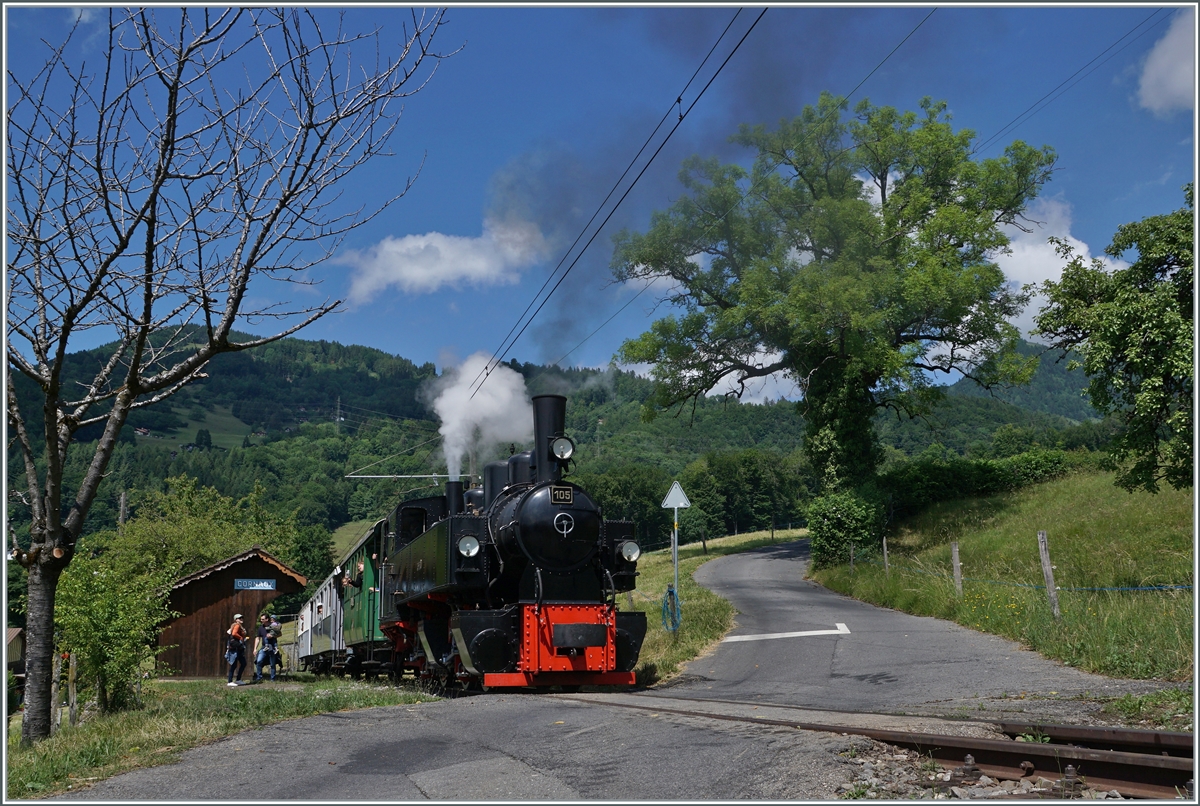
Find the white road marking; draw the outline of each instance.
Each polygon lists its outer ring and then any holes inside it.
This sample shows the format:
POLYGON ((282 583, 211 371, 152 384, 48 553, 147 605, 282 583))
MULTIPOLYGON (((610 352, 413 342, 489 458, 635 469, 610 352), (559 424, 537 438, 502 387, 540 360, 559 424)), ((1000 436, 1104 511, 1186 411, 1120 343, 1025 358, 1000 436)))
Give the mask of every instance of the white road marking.
POLYGON ((820 630, 751 635, 743 635, 726 637, 722 642, 738 642, 800 637, 825 635, 850 634, 850 631, 844 623, 836 623, 836 629, 830 630, 820 630))

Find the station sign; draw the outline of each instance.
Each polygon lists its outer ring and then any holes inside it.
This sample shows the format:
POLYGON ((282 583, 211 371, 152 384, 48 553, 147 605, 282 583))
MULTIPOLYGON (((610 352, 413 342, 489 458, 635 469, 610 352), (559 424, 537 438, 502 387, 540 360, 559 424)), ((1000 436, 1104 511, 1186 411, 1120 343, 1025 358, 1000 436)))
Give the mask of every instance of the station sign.
POLYGON ((276 590, 276 579, 255 579, 235 578, 234 583, 235 590, 276 590))

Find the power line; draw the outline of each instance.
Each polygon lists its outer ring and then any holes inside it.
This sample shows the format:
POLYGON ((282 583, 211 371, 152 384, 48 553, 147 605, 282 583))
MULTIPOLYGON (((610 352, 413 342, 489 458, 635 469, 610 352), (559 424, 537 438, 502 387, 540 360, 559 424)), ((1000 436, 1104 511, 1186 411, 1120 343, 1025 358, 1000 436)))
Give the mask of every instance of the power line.
MULTIPOLYGON (((738 17, 743 9, 738 9, 712 47, 672 104, 667 109, 663 116, 639 149, 623 172, 569 247, 510 329, 494 353, 493 357, 510 348, 509 339, 583 237, 619 187, 672 112, 682 101, 682 97, 738 17)), ((498 364, 493 364, 489 361, 472 382, 472 386, 479 382, 481 377, 486 377, 498 364)))
POLYGON ((654 284, 652 279, 631 298, 598 327, 566 353, 558 359, 552 363, 552 366, 557 365, 573 352, 579 348, 614 319, 654 284))
MULTIPOLYGON (((1164 10, 1157 9, 1035 102, 987 140, 977 145, 971 153, 978 153, 1008 131, 1036 114, 1112 58, 1165 21, 1166 17, 1158 20, 1089 70, 1086 69, 1114 48, 1164 10), (1084 75, 1078 75, 1085 70, 1084 75)), ((929 18, 938 9, 934 8, 922 21, 845 97, 850 98, 929 18)), ((602 324, 554 363, 558 363, 584 344, 651 286, 650 282, 602 324)), ((701 238, 750 195, 758 184, 757 180, 744 194, 719 217, 707 227, 701 238)), ((770 169, 762 174, 764 178, 771 173, 770 169)))
MULTIPOLYGON (((936 11, 936 6, 845 96, 847 100, 855 94, 862 86, 871 77, 915 34, 936 11)), ((776 163, 771 169, 764 171, 760 178, 754 181, 746 191, 700 234, 698 240, 708 234, 712 228, 723 221, 725 217, 743 202, 766 177, 778 167, 780 163, 776 163)), ((557 364, 580 347, 610 322, 653 284, 653 279, 602 324, 554 363, 557 364)), ((832 111, 826 118, 831 117, 832 111)), ((825 118, 819 122, 824 123, 825 118)))
POLYGON ((1064 88, 1064 86, 1087 68, 1164 10, 1157 9, 1141 21, 1051 90, 1035 102, 987 140, 977 145, 971 153, 978 153, 1009 131, 1039 112, 1096 69, 1162 23, 1166 17, 1159 20, 1102 61, 1078 79, 1064 88))
POLYGON ((373 414, 376 414, 396 420, 417 423, 427 425, 437 425, 433 421, 396 415, 367 408, 343 402, 341 405, 343 409, 355 409, 373 414))
MULTIPOLYGON (((351 475, 360 474, 362 470, 368 469, 383 462, 410 452, 430 443, 440 440, 440 434, 438 436, 409 447, 371 463, 356 470, 351 475)), ((424 462, 432 452, 432 448, 419 462, 418 463, 424 462)))
MULTIPOLYGON (((499 356, 493 356, 494 363, 490 362, 482 378, 476 385, 471 397, 477 393, 489 376, 491 370, 500 363, 568 275, 646 171, 688 115, 703 96, 768 10, 765 7, 685 111, 680 109, 678 120, 629 186, 560 277, 509 344, 499 356)), ((681 94, 672 108, 682 103, 681 94)))

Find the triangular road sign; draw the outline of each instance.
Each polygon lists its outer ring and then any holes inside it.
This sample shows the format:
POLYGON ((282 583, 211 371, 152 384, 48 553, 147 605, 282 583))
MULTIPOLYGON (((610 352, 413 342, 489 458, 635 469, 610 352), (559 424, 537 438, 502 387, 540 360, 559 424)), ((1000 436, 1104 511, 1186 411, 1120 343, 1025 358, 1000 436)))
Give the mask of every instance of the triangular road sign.
POLYGON ((686 508, 690 507, 690 503, 678 481, 675 481, 661 504, 662 508, 686 508))

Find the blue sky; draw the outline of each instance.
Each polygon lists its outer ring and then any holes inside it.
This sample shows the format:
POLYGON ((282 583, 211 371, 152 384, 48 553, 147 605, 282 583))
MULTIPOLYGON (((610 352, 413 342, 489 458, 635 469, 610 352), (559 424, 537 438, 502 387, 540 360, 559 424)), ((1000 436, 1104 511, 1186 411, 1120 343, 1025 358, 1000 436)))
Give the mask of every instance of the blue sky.
MULTIPOLYGON (((347 239, 335 260, 315 270, 321 293, 349 299, 345 309, 310 326, 301 336, 364 344, 442 367, 496 347, 733 16, 737 7, 676 8, 450 8, 437 44, 456 53, 443 61, 425 89, 407 100, 393 144, 397 156, 358 175, 346 191, 368 204, 381 199, 424 163, 414 186, 403 199, 347 239)), ((992 157, 1014 139, 1056 148, 1059 168, 1031 213, 1046 226, 1014 241, 1014 255, 1001 263, 1014 281, 1029 282, 1055 276, 1059 263, 1045 242, 1050 235, 1069 237, 1087 254, 1100 254, 1119 224, 1179 208, 1195 169, 1195 18, 1190 6, 940 7, 851 98, 913 110, 924 95, 947 101, 956 126, 970 128, 986 140, 1153 13, 1155 17, 1086 70, 1072 87, 982 153, 992 157)), ((847 94, 927 15, 932 7, 771 7, 509 355, 523 361, 552 362, 575 346, 637 291, 610 283, 611 235, 622 227, 644 229, 653 210, 667 207, 681 192, 676 176, 682 159, 694 152, 747 163, 752 154, 726 141, 742 122, 773 125, 815 101, 821 90, 847 94)), ((622 340, 645 331, 656 312, 647 292, 563 363, 605 366, 622 340)), ((53 42, 71 19, 66 7, 27 9, 8 7, 6 38, 9 69, 44 35, 53 42)), ((398 37, 407 9, 368 7, 350 11, 350 25, 380 25, 398 37)), ((742 10, 716 53, 722 59, 762 9, 742 10)))

